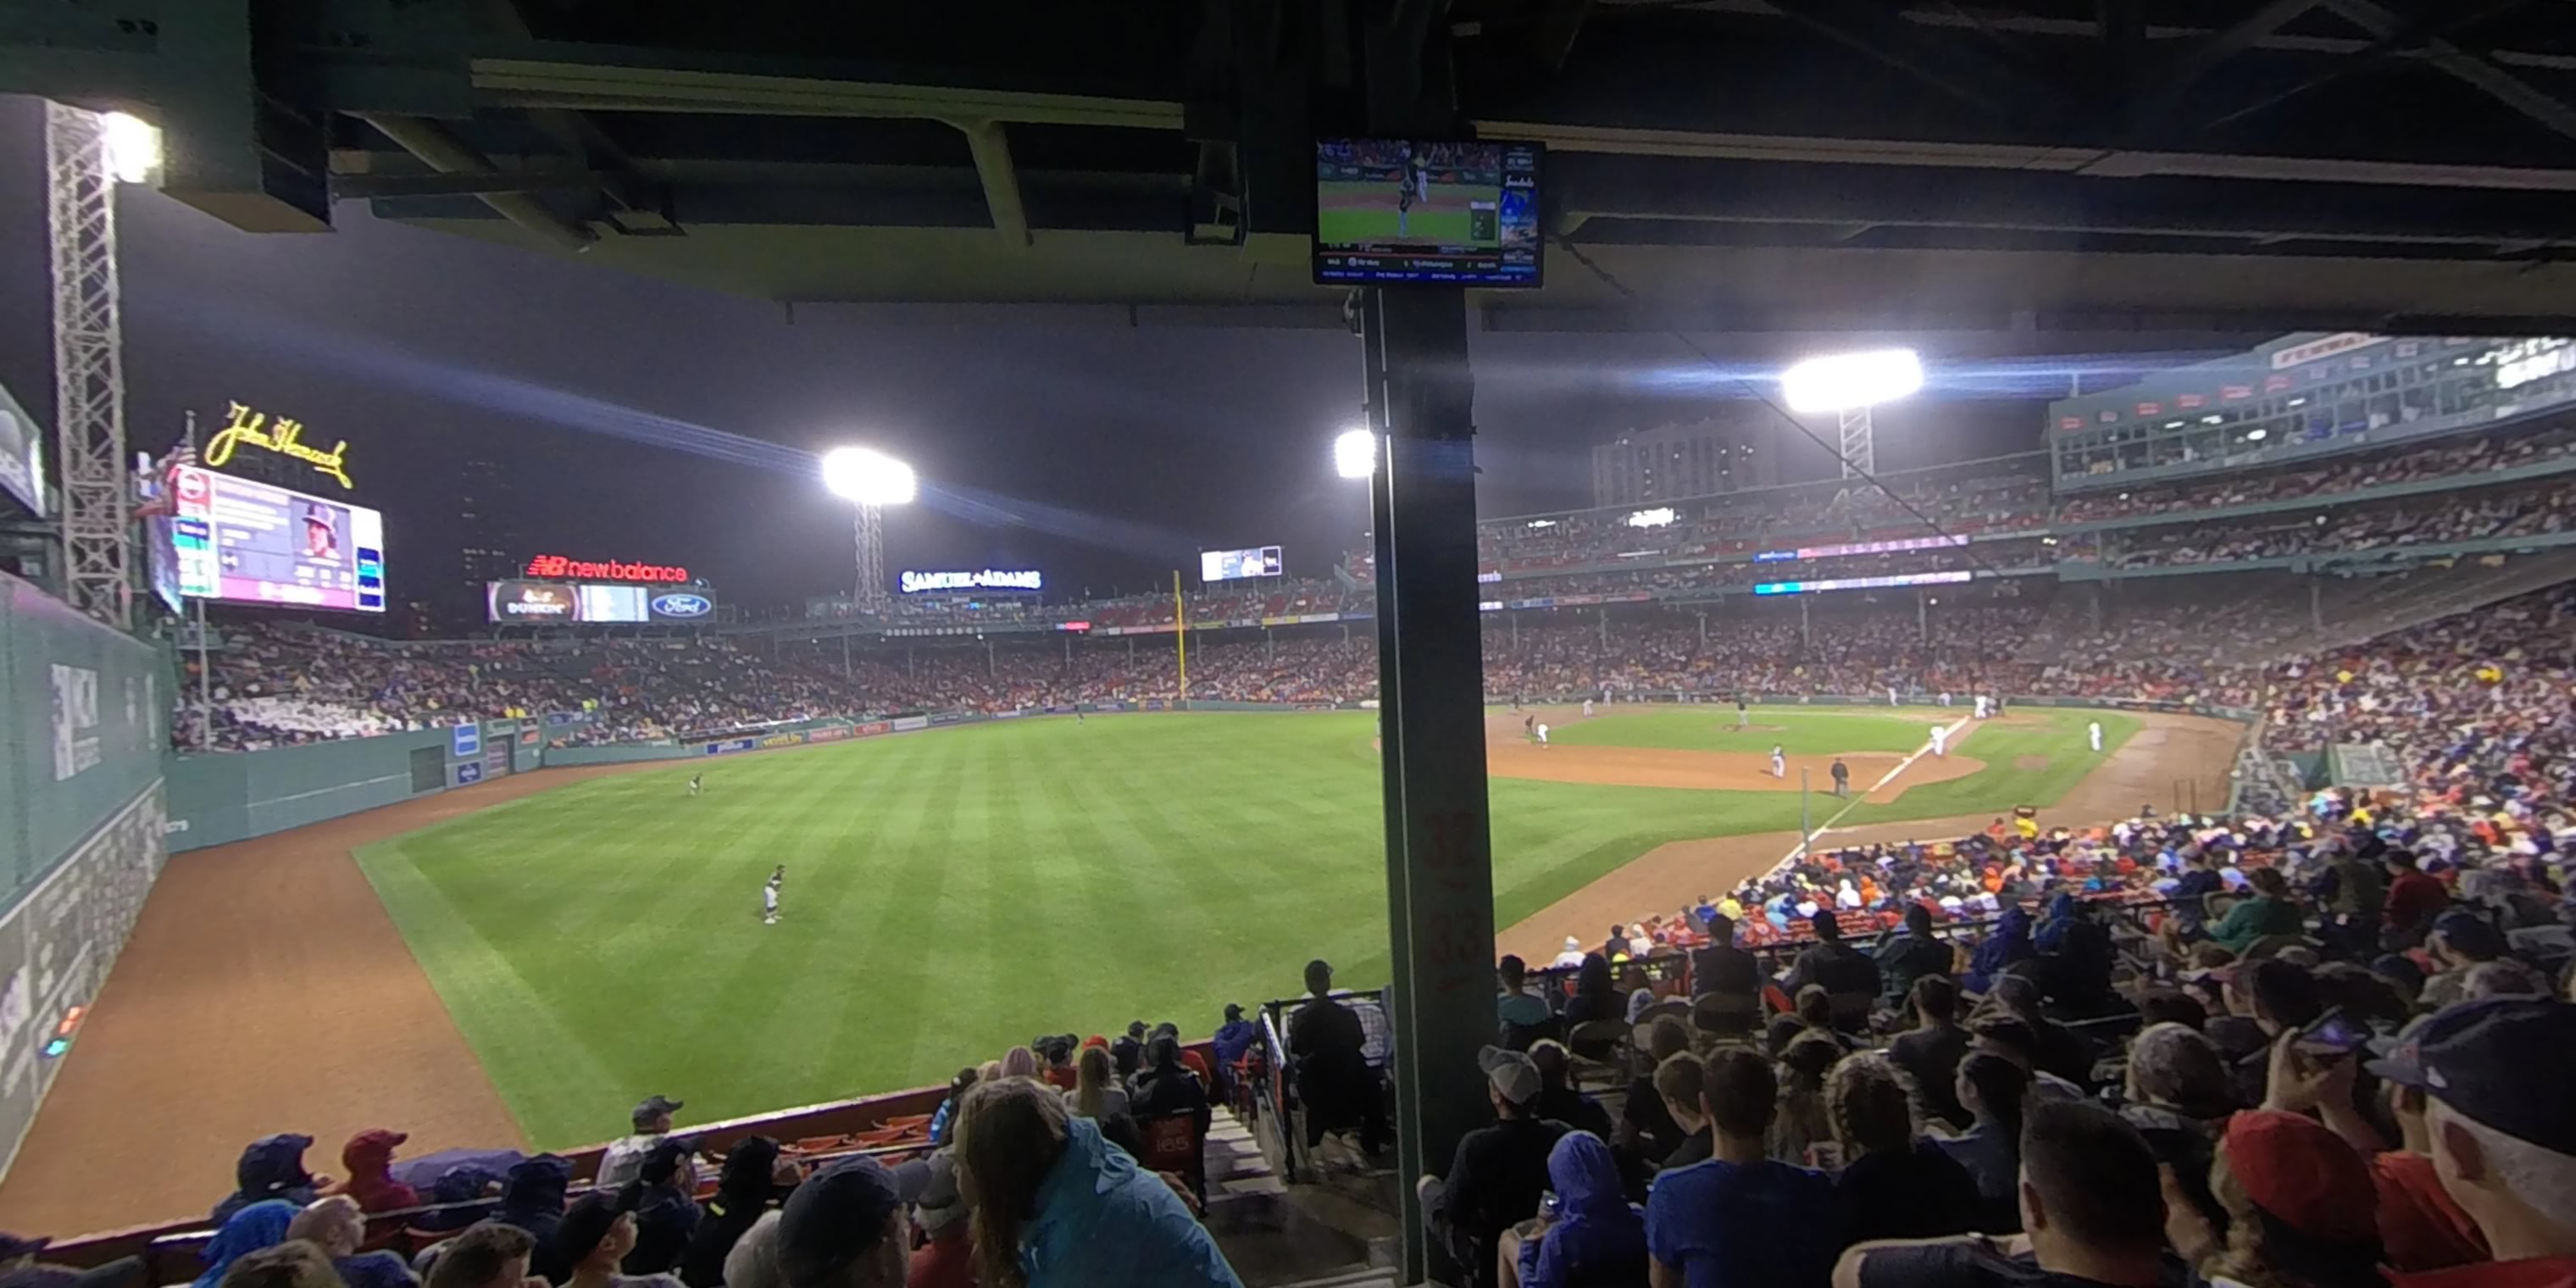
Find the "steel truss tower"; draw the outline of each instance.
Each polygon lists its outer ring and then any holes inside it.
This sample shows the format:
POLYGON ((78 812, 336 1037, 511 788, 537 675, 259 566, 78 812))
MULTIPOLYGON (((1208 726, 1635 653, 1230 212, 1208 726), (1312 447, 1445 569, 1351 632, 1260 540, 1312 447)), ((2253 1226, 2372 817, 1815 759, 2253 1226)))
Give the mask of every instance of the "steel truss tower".
POLYGON ((854 526, 856 550, 856 584, 852 606, 862 610, 881 606, 888 597, 887 585, 883 563, 882 530, 883 506, 861 503, 854 526))
POLYGON ((131 493, 127 476, 114 180, 109 172, 105 131, 98 113, 48 102, 46 128, 56 376, 56 449, 62 477, 60 528, 65 549, 64 590, 73 607, 122 629, 131 628, 131 493))
POLYGON ((1839 415, 1839 448, 1843 463, 1842 476, 1848 478, 1864 475, 1875 476, 1872 408, 1867 405, 1842 409, 1839 415))

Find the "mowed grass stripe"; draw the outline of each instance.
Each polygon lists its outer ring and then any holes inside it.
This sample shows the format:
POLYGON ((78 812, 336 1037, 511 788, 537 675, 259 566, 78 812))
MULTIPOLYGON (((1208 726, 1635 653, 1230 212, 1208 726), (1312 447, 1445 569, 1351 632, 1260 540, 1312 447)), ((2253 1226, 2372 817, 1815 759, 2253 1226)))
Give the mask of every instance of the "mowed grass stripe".
POLYGON ((1882 709, 1853 708, 1825 711, 1788 707, 1757 708, 1748 713, 1755 728, 1739 729, 1731 703, 1654 706, 1604 706, 1594 718, 1571 718, 1550 727, 1551 742, 1580 746, 1614 746, 1634 748, 1767 753, 1775 745, 1794 755, 1869 753, 1905 754, 1925 744, 1931 725, 1944 722, 1939 708, 1925 707, 1882 709))
MULTIPOLYGON (((692 1122, 931 1082, 1044 1031, 1107 1032, 1134 1017, 1211 1031, 1222 1003, 1293 994, 1305 959, 1326 956, 1356 985, 1385 979, 1385 893, 1379 767, 1368 714, 1184 714, 1003 722, 760 756, 675 763, 668 769, 574 784, 374 846, 361 859, 463 1031, 535 1142, 552 1147, 595 1141, 618 1129, 598 1108, 658 1091, 687 1098, 692 1122), (790 866, 781 926, 758 924, 759 885, 775 862, 790 866), (686 797, 689 773, 707 774, 706 795, 686 797)), ((1514 922, 1666 840, 1795 827, 1797 795, 1493 781, 1496 920, 1514 922)), ((1999 734, 2081 747, 2081 717, 2069 729, 1980 731, 1967 754, 2003 757, 1967 810, 1918 788, 1890 812, 1912 818, 2004 807, 2057 784, 2061 756, 2046 771, 2016 772, 1999 734)))

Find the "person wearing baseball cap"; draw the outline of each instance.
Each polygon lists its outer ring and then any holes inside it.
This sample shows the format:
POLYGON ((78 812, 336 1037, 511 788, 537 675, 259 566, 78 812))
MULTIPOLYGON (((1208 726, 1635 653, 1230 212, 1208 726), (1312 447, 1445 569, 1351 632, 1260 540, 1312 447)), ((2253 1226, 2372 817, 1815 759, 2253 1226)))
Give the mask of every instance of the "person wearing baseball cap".
POLYGON ((852 1157, 830 1166, 799 1185, 782 1209, 775 1234, 774 1255, 783 1288, 899 1288, 907 1281, 909 1242, 904 1224, 904 1198, 894 1173, 868 1157, 852 1157))
POLYGON ((2384 1082, 2423 1091, 2433 1160, 2444 1189, 2478 1226, 2496 1260, 2396 1277, 2397 1288, 2576 1288, 2576 1095, 2576 1005, 2554 1000, 2515 997, 2466 1002, 2444 1009, 2415 1027, 2394 1052, 2365 1066, 2384 1082))
POLYGON ((1541 1197, 1549 1187, 1548 1158, 1558 1139, 1569 1130, 1565 1124, 1537 1117, 1535 1107, 1545 1082, 1536 1063, 1525 1053, 1486 1046, 1477 1055, 1497 1121, 1462 1136, 1446 1174, 1425 1175, 1416 1182, 1429 1232, 1462 1265, 1476 1269, 1475 1282, 1488 1283, 1501 1234, 1518 1222, 1536 1215, 1541 1197))
POLYGON ((646 1158, 672 1129, 674 1113, 684 1107, 684 1102, 655 1093, 636 1105, 631 1114, 632 1134, 612 1142, 603 1153, 595 1178, 596 1187, 612 1190, 638 1178, 646 1158))
MULTIPOLYGON (((2210 1170, 2210 1187, 2231 1220, 2226 1239, 2185 1240, 2180 1250, 2195 1260, 2208 1280, 2330 1288, 2378 1283, 2382 1249, 2376 1225, 2377 1190, 2368 1166, 2350 1144, 2315 1120, 2283 1109, 2238 1112, 2228 1120, 2210 1170)), ((2180 1224, 2194 1220, 2186 1203, 2171 1214, 2180 1224)))

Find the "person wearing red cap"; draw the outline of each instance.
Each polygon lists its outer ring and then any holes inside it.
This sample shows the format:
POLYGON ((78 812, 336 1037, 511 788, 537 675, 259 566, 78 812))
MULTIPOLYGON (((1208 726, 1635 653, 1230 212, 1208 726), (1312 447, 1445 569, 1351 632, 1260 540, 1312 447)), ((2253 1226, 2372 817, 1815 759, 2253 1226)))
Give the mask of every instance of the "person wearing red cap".
POLYGON ((407 1141, 407 1134, 387 1129, 373 1129, 356 1134, 344 1145, 342 1160, 349 1177, 328 1192, 353 1197, 366 1212, 389 1212, 421 1205, 414 1188, 392 1177, 390 1169, 396 1147, 407 1141))
POLYGON ((2210 1186, 2231 1219, 2223 1244, 2196 1228, 2189 1213, 2169 1212, 2178 1248, 2198 1261, 2203 1275, 2215 1286, 2231 1282, 2287 1288, 2351 1288, 2380 1284, 2381 1249, 2376 1226, 2376 1188, 2366 1163, 2350 1144, 2319 1123, 2296 1113, 2267 1109, 2238 1113, 2229 1120, 2211 1169, 2210 1186))

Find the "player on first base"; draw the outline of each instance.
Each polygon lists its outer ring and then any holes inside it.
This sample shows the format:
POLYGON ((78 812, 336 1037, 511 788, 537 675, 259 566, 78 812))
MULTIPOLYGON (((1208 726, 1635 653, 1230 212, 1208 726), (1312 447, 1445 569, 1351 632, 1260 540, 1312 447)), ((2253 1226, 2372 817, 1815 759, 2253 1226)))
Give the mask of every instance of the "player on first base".
POLYGON ((688 794, 692 797, 697 797, 701 793, 703 774, 693 774, 688 783, 688 794))
POLYGON ((1931 728, 1930 739, 1931 753, 1937 757, 1946 757, 1946 741, 1949 731, 1947 726, 1936 725, 1931 728))
POLYGON ((1785 779, 1786 765, 1784 747, 1775 745, 1770 754, 1770 763, 1772 776, 1776 779, 1785 779))
POLYGON ((1544 723, 1540 723, 1535 726, 1534 733, 1537 745, 1542 748, 1548 745, 1549 726, 1544 723))
POLYGON ((2102 727, 2097 719, 2088 723, 2088 733, 2091 750, 2096 753, 2100 753, 2103 749, 2104 740, 2102 727))
POLYGON ((779 900, 784 878, 784 864, 776 867, 764 885, 763 896, 763 925, 776 925, 779 917, 779 900))

